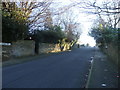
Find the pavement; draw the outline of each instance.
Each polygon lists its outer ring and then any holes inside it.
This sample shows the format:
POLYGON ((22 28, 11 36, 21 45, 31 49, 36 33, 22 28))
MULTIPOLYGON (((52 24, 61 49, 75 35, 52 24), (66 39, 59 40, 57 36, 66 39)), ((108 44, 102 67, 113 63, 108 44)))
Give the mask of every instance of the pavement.
POLYGON ((90 71, 88 81, 86 87, 87 88, 116 88, 120 87, 118 85, 119 74, 118 76, 118 66, 114 64, 109 60, 107 59, 106 55, 102 53, 99 49, 96 49, 94 58, 93 59, 93 60, 90 71))

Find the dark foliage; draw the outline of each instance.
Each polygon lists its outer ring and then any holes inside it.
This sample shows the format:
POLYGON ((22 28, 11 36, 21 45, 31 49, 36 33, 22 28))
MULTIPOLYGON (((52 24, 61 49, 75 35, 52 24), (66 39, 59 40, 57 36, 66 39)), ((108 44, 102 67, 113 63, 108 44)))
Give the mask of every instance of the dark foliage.
POLYGON ((117 46, 118 46, 119 40, 118 39, 119 29, 109 28, 108 27, 103 29, 102 30, 98 28, 93 28, 90 34, 93 38, 94 36, 94 38, 96 41, 96 43, 102 45, 99 47, 104 47, 106 45, 111 43, 117 46))
POLYGON ((10 42, 20 40, 26 37, 28 28, 26 25, 22 24, 20 24, 13 19, 9 18, 11 17, 6 17, 2 16, 2 41, 5 42, 10 42))
POLYGON ((53 44, 58 43, 58 41, 63 39, 64 37, 65 39, 65 34, 61 29, 59 26, 55 26, 50 29, 52 30, 37 30, 35 31, 33 36, 34 40, 37 40, 38 42, 49 43, 55 43, 53 44))
POLYGON ((27 20, 27 18, 22 17, 25 16, 21 13, 24 13, 19 9, 21 8, 18 8, 15 2, 3 2, 2 5, 2 42, 10 42, 20 40, 25 38, 27 34, 28 30, 28 26, 26 22, 27 20))

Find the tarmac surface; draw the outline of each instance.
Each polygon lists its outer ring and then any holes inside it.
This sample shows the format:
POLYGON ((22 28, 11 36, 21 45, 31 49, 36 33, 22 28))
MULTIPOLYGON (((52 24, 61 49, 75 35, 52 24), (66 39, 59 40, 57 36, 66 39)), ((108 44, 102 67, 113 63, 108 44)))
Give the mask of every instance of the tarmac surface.
POLYGON ((81 48, 75 49, 71 51, 63 52, 55 54, 42 58, 38 58, 29 62, 24 63, 11 66, 3 68, 3 82, 2 84, 3 88, 83 88, 86 86, 88 73, 89 73, 91 57, 95 56, 94 55, 94 48, 90 48, 81 48))

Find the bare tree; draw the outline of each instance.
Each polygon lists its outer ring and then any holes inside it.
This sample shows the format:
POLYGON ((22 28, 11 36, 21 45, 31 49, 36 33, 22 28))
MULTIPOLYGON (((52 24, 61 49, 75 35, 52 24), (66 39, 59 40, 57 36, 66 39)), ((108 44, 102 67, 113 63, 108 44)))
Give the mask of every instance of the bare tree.
MULTIPOLYGON (((46 17, 47 14, 46 13, 49 7, 52 3, 53 0, 41 0, 38 2, 32 2, 29 0, 28 1, 20 2, 22 1, 17 2, 13 2, 21 9, 18 10, 23 12, 22 15, 23 18, 27 18, 28 20, 27 24, 31 27, 34 27, 39 23, 45 22, 41 19, 45 17, 46 17)), ((7 5, 8 5, 8 2, 4 3, 7 5)))
POLYGON ((75 4, 73 5, 77 7, 83 12, 81 13, 95 14, 99 16, 99 18, 104 19, 103 17, 106 17, 107 18, 107 22, 108 22, 110 26, 116 28, 116 27, 120 21, 120 17, 118 17, 120 13, 120 1, 118 0, 103 0, 103 1, 100 5, 98 1, 99 0, 92 0, 94 1, 90 0, 92 1, 88 0, 84 0, 80 1, 82 0, 77 1, 75 0, 70 0, 75 4))
POLYGON ((79 21, 78 20, 77 14, 76 16, 75 14, 72 10, 68 10, 62 14, 60 15, 62 16, 58 16, 59 20, 57 19, 60 23, 59 23, 63 28, 66 33, 68 39, 71 41, 77 38, 77 37, 74 36, 79 34, 78 33, 80 34, 81 32, 80 25, 81 25, 79 21))

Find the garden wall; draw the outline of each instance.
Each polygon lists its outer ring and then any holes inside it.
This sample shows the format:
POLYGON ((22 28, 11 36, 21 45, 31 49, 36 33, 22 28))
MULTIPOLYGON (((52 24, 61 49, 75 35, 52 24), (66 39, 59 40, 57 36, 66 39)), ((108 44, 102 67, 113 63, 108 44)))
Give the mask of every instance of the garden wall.
POLYGON ((113 43, 109 44, 107 49, 104 49, 104 51, 108 56, 110 60, 111 60, 118 65, 118 56, 119 50, 118 52, 118 47, 114 45, 112 44, 113 43))
MULTIPOLYGON (((20 40, 16 42, 11 43, 13 44, 11 45, 6 45, 8 46, 4 45, 2 47, 2 56, 4 60, 8 59, 12 57, 20 57, 24 56, 35 55, 34 50, 35 46, 35 42, 32 40, 20 40)), ((39 53, 41 54, 42 53, 57 52, 61 51, 60 48, 59 44, 52 44, 44 43, 40 43, 39 46, 39 53)), ((71 44, 66 43, 64 46, 63 52, 64 51, 66 50, 69 49, 69 45, 71 44)))

